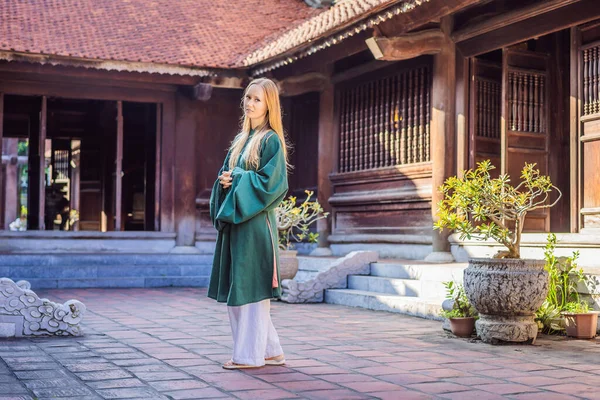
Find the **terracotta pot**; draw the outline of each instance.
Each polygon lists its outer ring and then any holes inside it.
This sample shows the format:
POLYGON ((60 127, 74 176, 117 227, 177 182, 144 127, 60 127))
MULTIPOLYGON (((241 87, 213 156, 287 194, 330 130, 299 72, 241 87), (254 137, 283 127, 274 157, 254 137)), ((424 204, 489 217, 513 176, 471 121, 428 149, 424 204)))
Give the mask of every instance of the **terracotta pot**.
POLYGON ((586 313, 562 313, 565 319, 565 327, 567 336, 584 339, 590 339, 596 336, 598 320, 598 312, 593 311, 586 313))
POLYGON ((538 327, 534 319, 535 311, 540 307, 547 295, 549 282, 548 274, 544 269, 544 260, 500 259, 479 258, 469 260, 469 266, 464 272, 464 289, 471 303, 479 313, 480 318, 476 322, 477 333, 485 343, 496 344, 504 342, 518 342, 533 343, 537 337, 538 327))
POLYGON ((454 335, 460 337, 470 337, 474 331, 475 325, 475 317, 461 317, 457 318, 449 318, 450 326, 451 330, 454 335))
POLYGON ((280 276, 281 280, 288 279, 293 279, 298 271, 298 267, 297 250, 279 250, 279 262, 280 276))

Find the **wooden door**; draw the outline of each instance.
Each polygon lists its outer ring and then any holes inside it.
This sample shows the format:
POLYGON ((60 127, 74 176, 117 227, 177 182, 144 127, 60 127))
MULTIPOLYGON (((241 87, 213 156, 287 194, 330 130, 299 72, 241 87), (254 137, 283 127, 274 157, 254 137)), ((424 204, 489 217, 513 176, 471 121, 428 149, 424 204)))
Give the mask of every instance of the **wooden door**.
MULTIPOLYGON (((513 184, 518 184, 523 166, 527 163, 535 163, 541 174, 548 175, 548 148, 550 131, 548 121, 548 87, 547 83, 549 79, 548 55, 520 49, 503 49, 502 87, 502 113, 501 136, 503 157, 501 171, 508 174, 511 178, 513 184)), ((533 232, 546 232, 550 230, 550 209, 540 209, 528 214, 525 222, 524 231, 533 232)))
POLYGON ((496 168, 491 174, 496 177, 499 175, 501 166, 501 125, 500 121, 501 99, 502 65, 476 58, 472 58, 470 67, 471 75, 470 96, 472 100, 470 104, 469 132, 470 138, 469 164, 470 168, 476 168, 477 163, 489 159, 496 168))

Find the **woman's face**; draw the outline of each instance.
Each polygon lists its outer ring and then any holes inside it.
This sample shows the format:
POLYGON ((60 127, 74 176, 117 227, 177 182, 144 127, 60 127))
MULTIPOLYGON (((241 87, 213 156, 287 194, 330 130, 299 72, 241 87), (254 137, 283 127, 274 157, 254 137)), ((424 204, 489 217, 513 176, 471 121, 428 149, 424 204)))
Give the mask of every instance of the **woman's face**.
POLYGON ((244 111, 246 115, 249 119, 257 121, 261 121, 266 115, 268 110, 265 100, 264 90, 258 85, 254 84, 251 85, 246 94, 244 101, 244 111))

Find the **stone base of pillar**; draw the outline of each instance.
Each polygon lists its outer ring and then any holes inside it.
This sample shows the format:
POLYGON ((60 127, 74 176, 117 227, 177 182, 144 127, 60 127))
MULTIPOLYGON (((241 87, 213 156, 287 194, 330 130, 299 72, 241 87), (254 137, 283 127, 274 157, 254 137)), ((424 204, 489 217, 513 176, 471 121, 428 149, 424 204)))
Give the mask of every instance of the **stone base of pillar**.
POLYGON ((425 257, 425 261, 433 263, 450 263, 455 262, 455 260, 451 252, 440 252, 434 251, 425 257))
POLYGON ((538 328, 537 324, 534 320, 534 316, 515 316, 511 317, 495 316, 480 314, 480 319, 476 321, 476 329, 478 335, 484 343, 492 344, 515 343, 533 344, 538 334, 538 328))
POLYGON ((194 246, 176 246, 168 253, 177 254, 201 254, 201 250, 194 246))
POLYGON ((309 253, 311 254, 308 255, 313 256, 318 256, 320 257, 331 256, 333 255, 332 250, 328 247, 317 247, 316 249, 309 253))

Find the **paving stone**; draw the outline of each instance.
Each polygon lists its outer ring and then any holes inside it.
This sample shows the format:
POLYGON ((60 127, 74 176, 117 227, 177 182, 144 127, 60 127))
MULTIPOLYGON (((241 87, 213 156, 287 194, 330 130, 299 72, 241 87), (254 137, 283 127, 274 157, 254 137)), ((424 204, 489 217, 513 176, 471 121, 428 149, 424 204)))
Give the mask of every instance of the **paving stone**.
POLYGON ((64 378, 68 376, 64 370, 56 369, 51 370, 33 371, 16 371, 14 372, 17 378, 25 380, 46 379, 64 378))
POLYGON ((339 389, 337 390, 321 390, 301 393, 303 394, 301 395, 309 399, 320 400, 356 400, 371 399, 372 397, 368 395, 359 394, 351 391, 347 389, 339 389))
POLYGON ((56 398, 71 397, 92 396, 94 395, 90 390, 82 386, 75 387, 48 388, 32 389, 32 390, 37 397, 45 397, 56 398))
POLYGON ((105 363, 99 362, 100 363, 68 364, 62 364, 65 368, 72 372, 87 372, 102 371, 115 369, 119 369, 119 367, 113 364, 104 362, 105 363))
POLYGON ((204 388, 208 386, 207 384, 198 380, 175 380, 171 381, 162 381, 150 382, 150 386, 159 391, 170 391, 192 389, 197 389, 204 388))
POLYGON ((319 390, 340 389, 340 386, 332 383, 320 380, 312 379, 307 381, 281 382, 275 383, 275 385, 281 388, 291 392, 301 392, 313 390, 319 390))
POLYGON ((115 370, 98 371, 94 372, 76 373, 79 378, 84 381, 95 381, 112 379, 125 378, 129 378, 133 376, 126 371, 119 369, 113 369, 115 370))
POLYGON ((378 392, 400 390, 404 390, 404 388, 398 385, 393 384, 388 382, 376 381, 374 382, 353 382, 341 383, 340 385, 347 387, 361 393, 378 392))
POLYGON ((150 388, 126 388, 104 389, 99 389, 95 391, 99 394, 106 399, 114 399, 135 398, 158 399, 168 399, 157 392, 150 388))
POLYGON ((114 364, 121 367, 144 366, 145 365, 162 364, 164 363, 160 360, 153 358, 143 358, 141 359, 137 359, 115 360, 111 360, 113 364, 114 364))
POLYGON ((57 387, 61 387, 76 386, 81 385, 81 382, 73 378, 60 378, 56 379, 51 379, 29 380, 23 381, 23 382, 27 388, 32 389, 50 388, 57 387))
POLYGON ((60 366, 53 362, 46 362, 42 363, 11 363, 9 367, 14 371, 25 371, 46 370, 55 370, 60 368, 60 366))
POLYGON ((0 400, 34 400, 34 398, 28 395, 14 395, 0 394, 0 400))
POLYGON ((441 382, 433 382, 429 383, 424 383, 409 385, 405 386, 408 388, 432 394, 441 394, 445 393, 466 391, 470 390, 470 387, 453 383, 441 382))
POLYGON ((214 388, 209 387, 202 389, 196 389, 177 391, 163 393, 169 397, 169 398, 177 400, 190 399, 198 399, 221 398, 225 398, 230 396, 214 388))
POLYGON ((136 387, 145 387, 148 385, 135 378, 124 378, 122 379, 107 380, 97 381, 90 381, 86 382, 86 385, 92 388, 97 389, 127 388, 136 387))
POLYGON ((172 372, 138 372, 134 373, 135 376, 143 380, 148 382, 155 381, 174 380, 181 379, 189 379, 191 376, 181 372, 176 371, 172 372))
POLYGON ((18 382, 16 383, 0 383, 0 393, 7 394, 17 394, 28 393, 28 392, 27 388, 22 385, 22 384, 18 382))
POLYGON ((125 369, 133 373, 144 372, 173 372, 177 371, 173 368, 163 364, 158 364, 156 365, 150 365, 136 366, 126 367, 125 369))

